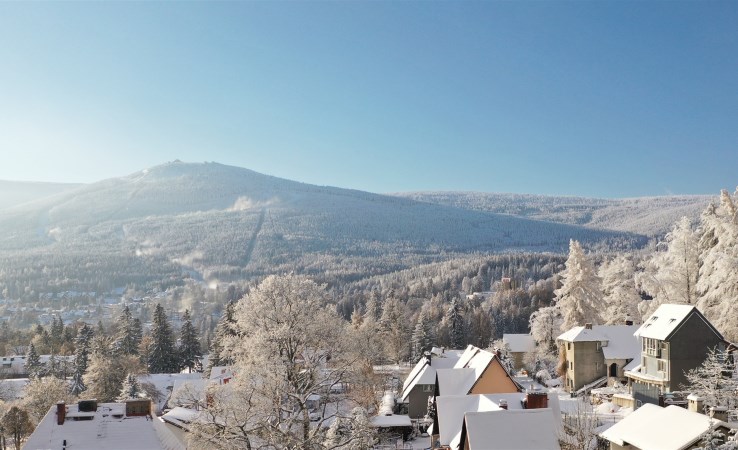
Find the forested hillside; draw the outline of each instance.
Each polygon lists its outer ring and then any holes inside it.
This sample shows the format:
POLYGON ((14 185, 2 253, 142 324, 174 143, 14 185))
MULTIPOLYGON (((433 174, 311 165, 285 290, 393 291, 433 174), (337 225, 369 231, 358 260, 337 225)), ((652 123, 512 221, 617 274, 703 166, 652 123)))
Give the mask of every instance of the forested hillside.
POLYGON ((176 161, 126 176, 90 184, 5 210, 0 219, 0 284, 12 298, 31 292, 70 289, 97 291, 130 284, 166 286, 185 276, 210 281, 244 281, 275 273, 295 272, 311 275, 332 283, 351 281, 457 257, 482 253, 523 252, 563 252, 572 237, 593 247, 625 249, 643 246, 647 238, 636 234, 601 230, 515 217, 344 189, 303 184, 217 163, 189 164, 176 161))
POLYGON ((446 205, 477 211, 483 211, 582 226, 598 229, 604 229, 635 233, 648 236, 661 236, 668 232, 672 224, 684 216, 696 219, 712 198, 706 195, 665 196, 622 199, 607 199, 519 194, 467 192, 414 192, 412 193, 399 193, 394 195, 435 204, 446 205))

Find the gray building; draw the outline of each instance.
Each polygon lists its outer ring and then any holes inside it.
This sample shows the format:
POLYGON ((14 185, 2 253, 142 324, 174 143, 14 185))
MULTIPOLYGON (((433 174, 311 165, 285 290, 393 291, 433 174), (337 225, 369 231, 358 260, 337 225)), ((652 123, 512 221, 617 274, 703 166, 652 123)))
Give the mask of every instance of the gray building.
POLYGON ((658 405, 664 393, 682 390, 687 381, 685 373, 701 365, 705 360, 708 350, 715 348, 724 349, 726 344, 720 332, 693 305, 682 305, 662 304, 634 334, 641 340, 641 350, 640 365, 624 373, 628 377, 636 408, 646 403, 658 405))
POLYGON ((428 411, 428 398, 434 395, 436 376, 436 369, 444 369, 453 368, 463 352, 462 350, 448 350, 435 348, 419 360, 406 379, 403 385, 403 390, 401 396, 401 402, 407 406, 407 415, 412 419, 419 419, 424 417, 428 411))

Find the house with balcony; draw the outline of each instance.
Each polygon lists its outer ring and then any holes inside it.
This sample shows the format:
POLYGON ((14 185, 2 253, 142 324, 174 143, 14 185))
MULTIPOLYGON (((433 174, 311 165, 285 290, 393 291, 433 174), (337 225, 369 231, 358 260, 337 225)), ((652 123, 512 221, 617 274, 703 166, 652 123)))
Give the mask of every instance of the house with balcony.
POLYGON ((641 353, 638 365, 625 372, 635 404, 636 409, 646 403, 658 405, 662 403, 664 394, 680 390, 687 382, 685 373, 700 366, 704 361, 709 350, 715 348, 724 350, 727 344, 722 335, 704 316, 695 306, 688 305, 661 304, 635 333, 641 344, 641 353))
POLYGON ((626 383, 625 371, 640 360, 640 344, 638 338, 633 335, 639 327, 634 325, 599 325, 586 324, 571 329, 560 335, 557 339, 566 370, 564 381, 567 392, 575 392, 588 387, 595 387, 616 381, 626 383))

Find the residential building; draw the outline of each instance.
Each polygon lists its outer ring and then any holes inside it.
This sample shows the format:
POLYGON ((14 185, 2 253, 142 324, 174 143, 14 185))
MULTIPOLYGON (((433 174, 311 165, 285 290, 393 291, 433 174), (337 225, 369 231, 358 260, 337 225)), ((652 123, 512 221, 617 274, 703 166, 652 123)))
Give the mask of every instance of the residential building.
POLYGON ((464 351, 458 350, 447 350, 440 348, 433 348, 433 350, 425 355, 419 360, 405 380, 401 396, 401 403, 405 404, 407 409, 407 415, 413 419, 418 419, 422 418, 427 414, 429 398, 433 396, 435 388, 436 372, 437 369, 444 369, 453 368, 464 351))
POLYGON ((724 432, 729 431, 725 422, 712 419, 706 415, 691 411, 675 405, 670 405, 665 408, 650 404, 645 404, 599 435, 610 442, 610 450, 682 450, 695 447, 712 425, 724 432))
POLYGON ((691 305, 683 305, 661 304, 636 332, 635 336, 640 339, 641 349, 639 364, 624 374, 628 377, 636 408, 646 403, 657 404, 662 403, 663 394, 680 390, 687 384, 685 373, 701 365, 704 361, 709 350, 714 348, 725 349, 726 343, 721 334, 703 315, 697 308, 691 305))
POLYGON ((639 327, 632 325, 604 325, 600 326, 588 324, 584 326, 575 327, 558 336, 559 347, 562 354, 566 370, 564 377, 565 388, 569 392, 575 392, 588 386, 595 387, 616 380, 626 382, 625 373, 629 364, 636 365, 640 357, 640 344, 638 338, 633 335, 639 327))
POLYGON ((535 351, 536 345, 535 341, 530 334, 503 334, 502 340, 507 347, 513 362, 513 364, 516 369, 520 369, 524 367, 524 358, 526 353, 531 353, 535 351))
POLYGON ((125 450, 136 449, 159 450, 182 450, 186 448, 167 428, 164 422, 154 414, 150 400, 130 400, 123 403, 98 403, 94 400, 83 400, 73 405, 65 405, 63 402, 51 407, 23 447, 25 450, 60 449, 91 450, 125 450))
POLYGON ((461 444, 457 449, 462 450, 487 450, 491 449, 522 450, 536 449, 541 450, 559 450, 560 448, 555 420, 549 409, 534 409, 530 410, 473 412, 465 413, 460 438, 461 444))
POLYGON ((445 395, 489 394, 522 392, 523 388, 507 370, 494 353, 469 345, 452 369, 440 369, 436 370, 435 396, 445 395))
POLYGON ((465 414, 473 412, 512 411, 535 409, 548 411, 551 418, 558 428, 561 424, 561 415, 558 397, 539 390, 533 390, 524 393, 486 394, 478 395, 458 395, 440 396, 436 398, 437 418, 430 433, 433 437, 433 444, 437 444, 442 448, 458 449, 462 444, 461 433, 465 414))

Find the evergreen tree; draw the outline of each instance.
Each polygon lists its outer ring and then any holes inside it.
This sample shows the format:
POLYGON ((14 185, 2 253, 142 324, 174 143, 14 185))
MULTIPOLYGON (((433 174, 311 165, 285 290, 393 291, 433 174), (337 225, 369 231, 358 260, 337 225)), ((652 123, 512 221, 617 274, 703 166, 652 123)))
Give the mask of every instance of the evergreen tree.
POLYGON ((452 301, 446 316, 446 322, 448 323, 450 335, 450 344, 453 349, 463 349, 465 346, 464 325, 464 321, 462 313, 462 307, 457 296, 452 301))
POLYGON ((79 330, 77 335, 75 349, 74 371, 72 378, 72 383, 70 387, 70 391, 73 395, 77 395, 86 390, 86 385, 84 384, 83 377, 88 367, 90 348, 93 331, 86 323, 79 330))
POLYGON ((396 363, 406 361, 409 356, 410 346, 410 337, 411 333, 407 323, 407 306, 397 298, 392 297, 385 300, 383 305, 382 314, 379 323, 379 328, 385 348, 385 353, 390 360, 396 363))
POLYGON ((658 244, 657 250, 644 264, 644 271, 637 276, 641 287, 653 300, 642 305, 642 315, 645 319, 662 304, 694 304, 697 299, 697 292, 696 288, 699 270, 699 242, 698 233, 694 230, 690 219, 683 217, 666 236, 665 241, 658 244))
POLYGON ((701 219, 702 236, 700 242, 700 258, 699 279, 697 283, 697 290, 700 297, 696 305, 712 323, 730 341, 738 341, 738 321, 734 318, 738 317, 738 209, 735 204, 735 199, 727 191, 723 190, 720 199, 720 205, 716 207, 710 207, 703 215, 701 219))
POLYGON ((148 362, 148 368, 150 373, 174 373, 178 372, 179 365, 175 347, 174 336, 163 307, 158 303, 154 311, 152 331, 151 333, 152 341, 148 362))
POLYGON ((29 379, 35 379, 41 377, 43 371, 43 367, 40 361, 40 358, 36 351, 35 347, 32 342, 29 346, 28 352, 26 356, 25 367, 29 379))
POLYGON ((601 323, 600 312, 602 305, 602 299, 601 280, 596 274, 592 263, 585 254, 578 241, 571 239, 569 256, 566 262, 566 267, 562 274, 562 287, 555 291, 557 305, 562 313, 563 319, 562 331, 589 323, 601 323))
POLYGON ((130 399, 135 399, 139 397, 142 391, 142 390, 136 376, 133 374, 129 373, 124 380, 122 386, 121 390, 116 400, 118 402, 123 402, 130 399))
POLYGON ((224 342, 229 338, 236 335, 236 324, 234 314, 236 302, 229 302, 226 307, 216 327, 214 336, 209 348, 209 357, 207 369, 208 376, 213 367, 232 365, 234 360, 224 352, 224 342))
POLYGON ((412 336, 412 353, 411 358, 412 362, 417 362, 423 356, 425 352, 431 350, 433 341, 432 330, 429 323, 426 318, 426 314, 424 310, 420 310, 412 336))
POLYGON ((126 304, 118 318, 118 329, 113 346, 116 353, 126 355, 134 355, 138 354, 138 345, 141 339, 137 339, 136 332, 137 331, 134 327, 134 322, 129 308, 126 304))
POLYGON ((602 283, 603 298, 607 313, 603 315, 605 325, 623 325, 627 319, 639 324, 641 315, 638 309, 641 298, 636 289, 634 275, 635 269, 631 260, 623 255, 619 255, 611 261, 603 263, 599 271, 602 283))
POLYGON ((192 323, 189 310, 186 310, 182 318, 183 322, 180 332, 180 342, 178 352, 181 366, 188 369, 190 373, 194 370, 202 371, 200 360, 202 356, 200 343, 197 336, 197 332, 192 323))

